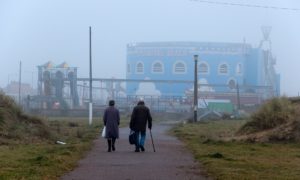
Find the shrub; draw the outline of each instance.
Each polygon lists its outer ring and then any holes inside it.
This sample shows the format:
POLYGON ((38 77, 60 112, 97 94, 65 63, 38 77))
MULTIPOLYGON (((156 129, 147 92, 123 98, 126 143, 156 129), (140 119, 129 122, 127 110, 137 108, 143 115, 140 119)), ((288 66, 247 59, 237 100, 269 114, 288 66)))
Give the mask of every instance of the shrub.
POLYGON ((24 142, 29 141, 42 141, 51 137, 51 133, 48 126, 44 122, 41 118, 33 116, 26 115, 11 97, 7 96, 2 92, 0 92, 0 135, 4 137, 12 140, 16 140, 24 142))
POLYGON ((75 122, 68 122, 68 126, 71 127, 79 127, 79 124, 75 122))
POLYGON ((295 120, 296 113, 295 108, 289 100, 285 97, 280 97, 282 98, 274 98, 268 101, 264 104, 263 104, 261 108, 250 117, 250 121, 248 122, 240 129, 238 133, 243 134, 253 133, 256 132, 264 130, 273 128, 291 121, 295 120))
POLYGON ((3 127, 4 123, 5 123, 2 109, 0 109, 0 131, 3 127))
POLYGON ((0 92, 0 107, 3 108, 9 109, 10 111, 17 115, 20 115, 21 113, 21 109, 10 96, 6 96, 3 92, 0 92))

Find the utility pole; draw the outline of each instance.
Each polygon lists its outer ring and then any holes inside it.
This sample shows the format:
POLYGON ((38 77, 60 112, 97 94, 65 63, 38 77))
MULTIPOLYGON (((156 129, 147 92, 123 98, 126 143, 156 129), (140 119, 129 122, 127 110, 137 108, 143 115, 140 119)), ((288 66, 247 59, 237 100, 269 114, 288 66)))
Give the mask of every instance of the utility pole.
POLYGON ((198 102, 198 82, 197 67, 198 59, 198 55, 194 55, 194 60, 195 64, 194 71, 194 122, 197 122, 197 118, 198 102))
POLYGON ((22 64, 20 60, 19 69, 19 92, 18 93, 19 105, 21 105, 21 72, 22 64))
POLYGON ((93 124, 92 123, 93 113, 93 108, 92 91, 92 34, 91 25, 89 28, 89 79, 90 81, 89 86, 90 84, 89 91, 90 89, 89 94, 89 100, 90 98, 89 107, 89 125, 93 124))

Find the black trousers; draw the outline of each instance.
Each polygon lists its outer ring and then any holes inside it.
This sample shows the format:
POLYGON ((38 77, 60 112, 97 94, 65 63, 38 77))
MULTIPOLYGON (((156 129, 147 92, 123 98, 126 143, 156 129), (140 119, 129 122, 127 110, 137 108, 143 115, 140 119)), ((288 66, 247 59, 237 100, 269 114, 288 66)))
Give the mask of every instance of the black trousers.
POLYGON ((115 144, 116 138, 107 138, 108 147, 108 151, 109 151, 113 150, 114 152, 115 148, 115 144))

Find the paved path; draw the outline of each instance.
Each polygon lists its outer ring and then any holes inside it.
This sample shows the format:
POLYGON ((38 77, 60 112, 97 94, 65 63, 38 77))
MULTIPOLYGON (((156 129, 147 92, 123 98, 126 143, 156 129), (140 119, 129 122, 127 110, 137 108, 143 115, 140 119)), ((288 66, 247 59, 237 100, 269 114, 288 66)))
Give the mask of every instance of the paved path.
POLYGON ((120 139, 116 141, 116 151, 111 153, 107 152, 107 145, 105 139, 100 137, 96 140, 93 149, 89 152, 85 158, 80 161, 78 167, 71 172, 63 176, 62 179, 67 180, 71 179, 86 180, 135 180, 199 180, 206 179, 201 173, 198 166, 194 161, 192 155, 185 150, 182 143, 175 138, 166 134, 166 132, 170 127, 170 125, 154 125, 152 132, 156 150, 156 152, 153 152, 149 131, 147 134, 145 146, 146 151, 138 153, 134 152, 134 146, 128 144, 128 138, 129 128, 124 128, 120 129, 120 139))

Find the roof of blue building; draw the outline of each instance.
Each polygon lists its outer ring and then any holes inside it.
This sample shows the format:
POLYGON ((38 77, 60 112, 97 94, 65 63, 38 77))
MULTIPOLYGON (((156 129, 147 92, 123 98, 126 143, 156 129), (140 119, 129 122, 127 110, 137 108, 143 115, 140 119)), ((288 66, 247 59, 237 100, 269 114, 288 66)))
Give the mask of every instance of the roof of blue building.
POLYGON ((177 52, 177 55, 183 55, 191 54, 195 52, 207 53, 228 54, 241 54, 247 53, 252 49, 253 49, 251 45, 246 43, 234 43, 212 42, 195 42, 181 41, 183 42, 177 41, 179 42, 147 42, 131 43, 127 45, 127 51, 129 55, 133 55, 156 56, 166 56, 170 55, 170 56, 174 55, 173 53, 169 54, 165 52, 168 51, 180 51, 182 52, 177 52), (149 55, 149 52, 153 52, 151 53, 149 55))

